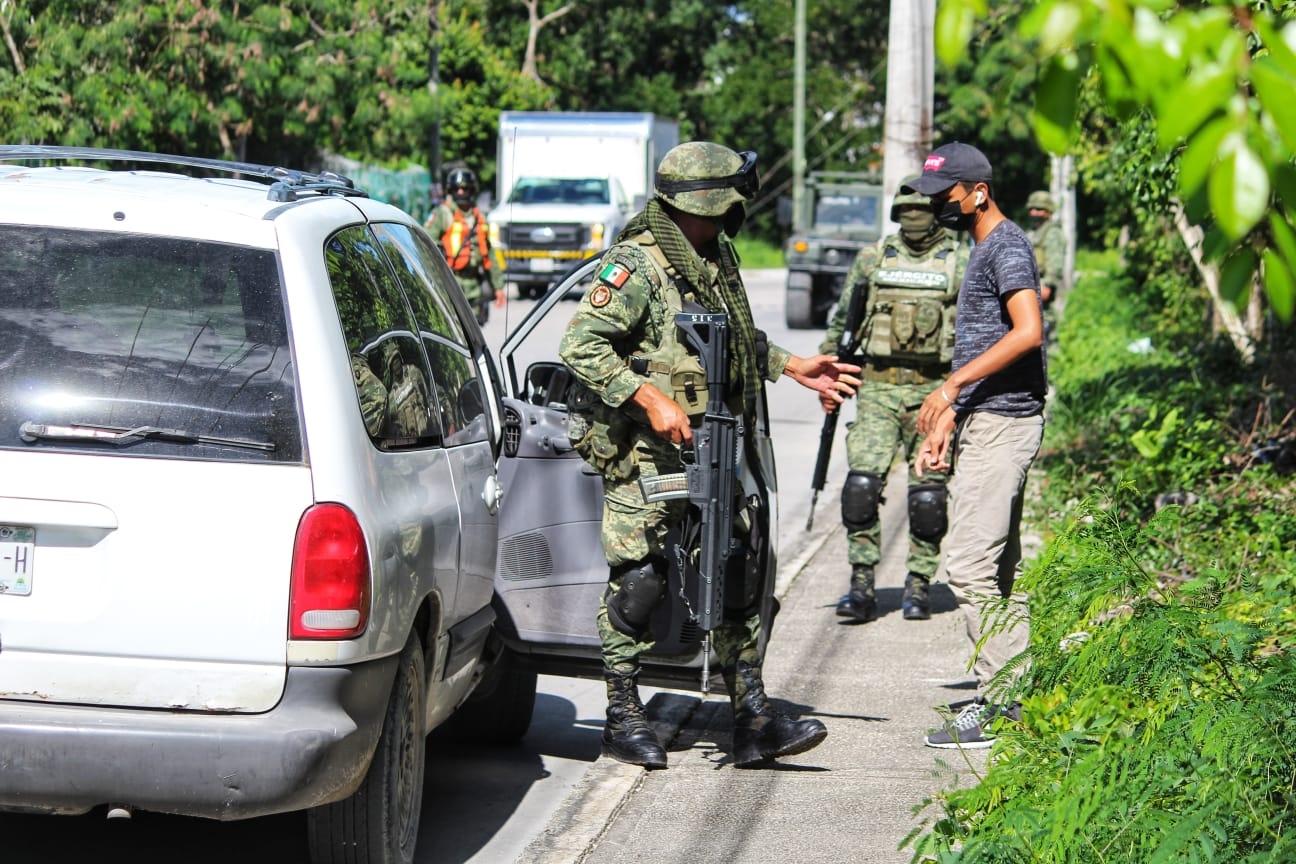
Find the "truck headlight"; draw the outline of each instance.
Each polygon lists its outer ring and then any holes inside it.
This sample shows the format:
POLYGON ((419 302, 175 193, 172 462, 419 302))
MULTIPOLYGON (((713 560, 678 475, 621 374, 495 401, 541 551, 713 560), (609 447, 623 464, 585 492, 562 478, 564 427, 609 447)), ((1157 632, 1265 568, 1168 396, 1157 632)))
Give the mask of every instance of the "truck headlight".
POLYGON ((494 222, 490 222, 488 225, 488 234, 489 242, 494 246, 498 246, 500 243, 500 234, 501 232, 500 225, 494 222))
POLYGON ((604 223, 592 223, 590 226, 590 244, 593 249, 602 249, 604 245, 603 241, 604 239, 605 227, 604 223))

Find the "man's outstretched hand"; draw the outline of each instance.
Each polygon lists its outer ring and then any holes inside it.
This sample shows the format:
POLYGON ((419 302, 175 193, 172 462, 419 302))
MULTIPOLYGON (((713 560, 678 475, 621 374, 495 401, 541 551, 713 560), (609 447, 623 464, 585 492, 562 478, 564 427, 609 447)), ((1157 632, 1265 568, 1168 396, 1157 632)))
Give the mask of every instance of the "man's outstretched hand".
POLYGON ((840 362, 836 356, 820 354, 807 358, 792 356, 783 372, 802 385, 819 393, 822 407, 827 411, 844 402, 846 398, 853 396, 861 382, 854 374, 861 372, 861 366, 840 362))

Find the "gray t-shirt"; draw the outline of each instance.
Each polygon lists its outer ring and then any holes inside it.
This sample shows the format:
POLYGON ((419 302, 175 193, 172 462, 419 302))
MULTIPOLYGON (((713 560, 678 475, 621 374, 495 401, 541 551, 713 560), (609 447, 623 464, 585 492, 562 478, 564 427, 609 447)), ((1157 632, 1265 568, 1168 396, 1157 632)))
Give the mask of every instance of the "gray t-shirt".
MULTIPOLYGON (((957 370, 985 352, 1009 332, 1011 323, 1006 304, 1009 296, 1019 290, 1033 290, 1038 304, 1040 279, 1031 242, 1023 230, 1011 221, 1005 220, 995 227, 972 251, 957 302, 957 328, 952 369, 957 370)), ((1007 368, 962 389, 955 405, 960 420, 970 412, 984 410, 995 414, 1013 417, 1033 416, 1042 412, 1047 384, 1045 349, 1042 344, 1039 351, 1026 355, 1007 368)))

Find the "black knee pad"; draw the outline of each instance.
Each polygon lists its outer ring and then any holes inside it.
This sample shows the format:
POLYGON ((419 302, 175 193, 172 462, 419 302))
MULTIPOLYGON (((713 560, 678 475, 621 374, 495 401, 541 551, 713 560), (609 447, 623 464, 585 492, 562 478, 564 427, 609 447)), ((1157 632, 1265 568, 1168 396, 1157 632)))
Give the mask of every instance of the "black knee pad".
POLYGON ((852 471, 848 474, 842 490, 841 505, 843 523, 849 531, 865 530, 872 527, 877 521, 879 504, 881 502, 884 479, 880 474, 852 471))
POLYGON ((942 484, 924 484, 911 487, 908 492, 908 508, 910 532, 917 538, 931 542, 939 542, 947 531, 947 515, 946 511, 947 495, 946 487, 942 484))
POLYGON ((614 574, 619 576, 620 586, 614 593, 609 585, 605 600, 609 621, 615 629, 627 635, 639 638, 647 629, 653 611, 664 596, 666 583, 665 568, 658 568, 651 560, 619 569, 614 574))

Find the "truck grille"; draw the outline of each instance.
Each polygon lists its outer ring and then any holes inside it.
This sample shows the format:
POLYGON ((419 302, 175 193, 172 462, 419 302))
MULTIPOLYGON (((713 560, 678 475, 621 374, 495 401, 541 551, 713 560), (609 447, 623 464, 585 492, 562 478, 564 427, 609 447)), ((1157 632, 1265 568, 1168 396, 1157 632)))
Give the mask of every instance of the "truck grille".
POLYGON ((536 250, 577 249, 588 243, 588 227, 578 224, 557 224, 553 225, 517 223, 503 226, 502 237, 503 245, 512 250, 536 250))

